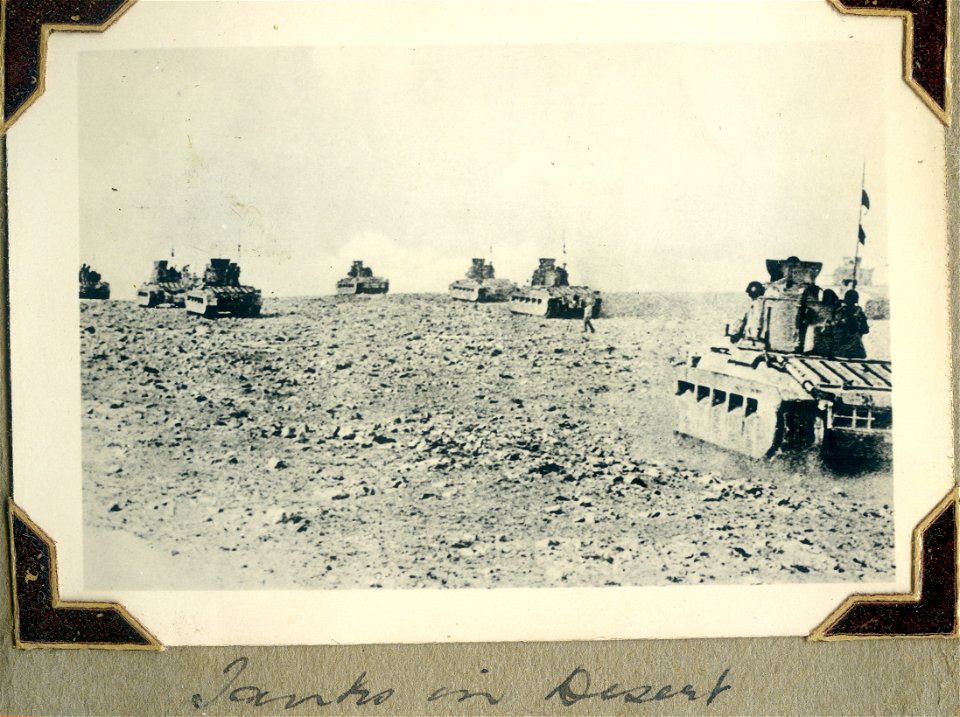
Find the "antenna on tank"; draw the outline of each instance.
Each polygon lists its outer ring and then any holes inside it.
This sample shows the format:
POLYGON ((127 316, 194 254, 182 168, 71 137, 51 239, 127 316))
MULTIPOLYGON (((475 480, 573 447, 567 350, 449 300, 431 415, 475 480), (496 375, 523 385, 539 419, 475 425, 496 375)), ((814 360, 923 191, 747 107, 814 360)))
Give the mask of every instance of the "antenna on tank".
POLYGON ((861 201, 859 206, 858 229, 857 240, 852 270, 851 283, 851 289, 856 289, 857 285, 857 278, 860 262, 860 249, 861 245, 865 244, 866 236, 862 226, 863 212, 865 208, 869 210, 870 207, 869 198, 865 190, 865 159, 863 165, 861 192, 861 201))

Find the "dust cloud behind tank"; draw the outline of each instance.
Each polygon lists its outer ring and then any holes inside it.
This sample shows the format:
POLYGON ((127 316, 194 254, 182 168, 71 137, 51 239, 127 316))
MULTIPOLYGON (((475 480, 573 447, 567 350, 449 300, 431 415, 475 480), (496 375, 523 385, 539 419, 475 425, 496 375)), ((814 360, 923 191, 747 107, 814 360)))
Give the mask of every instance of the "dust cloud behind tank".
POLYGON ((738 326, 725 332, 732 345, 712 347, 677 367, 678 432, 756 458, 768 457, 780 452, 820 452, 831 466, 845 472, 867 471, 888 458, 892 424, 892 362, 866 358, 861 337, 868 328, 860 306, 842 301, 832 289, 822 291, 815 283, 822 264, 793 258, 767 261, 768 283, 752 282, 747 290, 752 302, 738 326))
POLYGON ((601 310, 601 298, 598 292, 587 286, 571 286, 567 269, 563 266, 557 266, 555 258, 541 258, 528 286, 517 289, 510 295, 510 309, 513 313, 531 315, 546 318, 583 319, 586 307, 590 307, 591 318, 599 317, 601 310))
POLYGON ((182 271, 168 264, 167 260, 158 260, 153 262, 153 268, 149 279, 138 289, 137 300, 138 305, 146 308, 165 307, 183 308, 186 304, 187 292, 200 286, 201 278, 190 273, 189 267, 185 266, 182 271))
POLYGON ((225 258, 213 258, 207 266, 200 285, 186 293, 186 308, 188 312, 211 318, 223 315, 241 317, 252 317, 259 316, 262 304, 261 291, 251 286, 241 285, 239 281, 240 271, 239 265, 225 258))
POLYGON ((457 279, 449 285, 449 294, 454 299, 473 303, 509 301, 511 294, 517 288, 515 283, 509 280, 496 278, 493 264, 481 258, 473 258, 471 265, 464 279, 457 279))
POLYGON ((110 284, 102 280, 101 274, 93 269, 87 264, 82 264, 79 273, 79 298, 83 299, 106 300, 110 298, 110 284))
POLYGON ((375 276, 372 269, 365 266, 361 260, 354 260, 346 276, 337 281, 336 288, 336 294, 341 295, 386 294, 389 290, 389 279, 375 276))

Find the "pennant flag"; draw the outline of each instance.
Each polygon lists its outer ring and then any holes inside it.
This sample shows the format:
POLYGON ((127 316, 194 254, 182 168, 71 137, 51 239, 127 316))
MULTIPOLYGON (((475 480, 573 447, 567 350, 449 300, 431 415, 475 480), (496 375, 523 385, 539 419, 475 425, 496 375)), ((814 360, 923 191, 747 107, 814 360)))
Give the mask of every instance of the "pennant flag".
POLYGON ((859 227, 858 237, 860 244, 865 244, 866 235, 861 224, 859 227))
POLYGON ((868 195, 865 190, 862 190, 862 206, 869 210, 870 208, 870 204, 868 195))

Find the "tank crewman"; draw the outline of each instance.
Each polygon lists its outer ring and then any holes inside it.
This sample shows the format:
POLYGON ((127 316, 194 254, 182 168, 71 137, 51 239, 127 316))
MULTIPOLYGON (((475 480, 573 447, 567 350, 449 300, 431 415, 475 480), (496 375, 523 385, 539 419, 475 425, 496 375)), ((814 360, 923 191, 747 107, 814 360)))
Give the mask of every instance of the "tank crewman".
POLYGON ((815 355, 829 356, 835 355, 838 347, 838 337, 842 330, 838 324, 838 313, 840 306, 840 300, 834 290, 828 288, 823 290, 820 302, 820 310, 809 317, 811 323, 809 327, 812 332, 812 347, 808 352, 815 355))
POLYGON ((849 358, 866 358, 866 353, 862 338, 865 334, 869 333, 869 326, 862 308, 858 305, 859 295, 856 290, 850 289, 845 294, 843 300, 836 312, 836 317, 838 332, 838 350, 836 355, 849 358))
POLYGON ((758 281, 751 281, 746 288, 747 295, 751 302, 750 306, 741 319, 737 327, 733 332, 729 334, 731 342, 736 343, 745 337, 748 327, 756 323, 752 321, 754 313, 759 312, 759 304, 756 300, 763 296, 765 292, 764 285, 758 281))

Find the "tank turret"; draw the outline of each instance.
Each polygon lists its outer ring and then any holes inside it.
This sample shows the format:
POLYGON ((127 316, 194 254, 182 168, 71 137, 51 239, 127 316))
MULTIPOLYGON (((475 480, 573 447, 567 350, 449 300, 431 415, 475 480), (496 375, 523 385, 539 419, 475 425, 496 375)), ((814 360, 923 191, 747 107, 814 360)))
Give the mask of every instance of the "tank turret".
POLYGON ((108 282, 103 281, 100 273, 94 270, 88 264, 82 264, 79 273, 79 298, 84 299, 90 299, 105 300, 110 298, 110 286, 108 282))
POLYGON ((200 285, 200 278, 191 274, 188 267, 184 266, 182 271, 173 266, 169 265, 167 260, 155 260, 153 266, 149 280, 139 287, 137 299, 139 305, 147 308, 164 307, 162 306, 181 308, 185 306, 187 292, 200 285))
POLYGON ((822 449, 831 457, 859 455, 864 447, 875 453, 878 445, 889 443, 892 424, 892 369, 890 361, 866 358, 862 336, 870 330, 855 291, 847 291, 841 299, 832 289, 821 290, 815 283, 823 264, 791 258, 767 261, 768 282, 751 282, 746 289, 750 303, 742 319, 725 333, 732 345, 716 346, 678 366, 677 394, 679 406, 677 431, 758 458, 784 450, 822 449))
POLYGON ((531 286, 554 287, 561 287, 569 285, 568 273, 565 266, 557 267, 554 258, 540 258, 538 268, 534 270, 531 280, 531 286))
POLYGON ((529 286, 518 289, 510 295, 510 308, 513 313, 553 318, 583 319, 585 311, 589 311, 591 318, 599 317, 601 310, 601 298, 599 292, 587 286, 570 286, 569 275, 565 265, 557 266, 555 258, 540 258, 539 265, 533 272, 529 286))
POLYGON ((212 258, 207 266, 200 285, 187 292, 185 301, 188 312, 201 315, 207 318, 213 318, 223 315, 243 317, 254 317, 260 314, 262 303, 261 290, 240 284, 240 266, 226 258, 212 258))
POLYGON ((487 262, 482 258, 472 258, 471 265, 466 274, 466 278, 474 281, 481 282, 486 280, 495 278, 495 270, 493 264, 487 262))
POLYGON ((389 283, 388 279, 375 276, 372 269, 365 266, 361 260, 353 260, 347 276, 337 281, 336 290, 337 295, 384 294, 389 291, 389 283))
POLYGON ((466 278, 456 280, 449 285, 449 292, 453 299, 471 302, 494 302, 507 301, 512 291, 516 290, 516 285, 507 279, 496 279, 494 265, 482 258, 473 258, 470 267, 466 273, 466 278))

